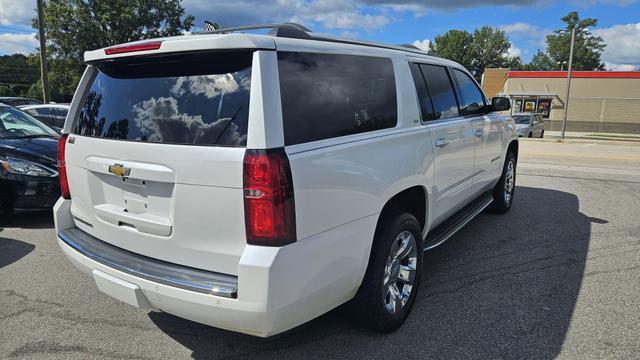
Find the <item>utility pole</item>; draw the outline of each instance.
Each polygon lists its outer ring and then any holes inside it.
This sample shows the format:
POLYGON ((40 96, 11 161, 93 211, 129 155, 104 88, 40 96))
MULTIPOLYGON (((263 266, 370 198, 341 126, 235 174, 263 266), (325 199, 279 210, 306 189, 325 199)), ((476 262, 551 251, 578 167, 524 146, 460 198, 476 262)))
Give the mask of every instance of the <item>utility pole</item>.
POLYGON ((572 72, 572 62, 574 46, 575 37, 576 29, 574 25, 571 31, 571 38, 569 59, 568 66, 566 93, 564 108, 564 114, 562 130, 561 137, 563 141, 565 139, 565 135, 567 124, 567 120, 569 103, 570 91, 572 72))
POLYGON ((41 73, 42 84, 43 90, 43 100, 44 104, 49 103, 50 99, 48 76, 47 62, 46 53, 46 43, 44 27, 44 16, 43 9, 42 0, 37 0, 38 22, 39 33, 40 51, 41 73))

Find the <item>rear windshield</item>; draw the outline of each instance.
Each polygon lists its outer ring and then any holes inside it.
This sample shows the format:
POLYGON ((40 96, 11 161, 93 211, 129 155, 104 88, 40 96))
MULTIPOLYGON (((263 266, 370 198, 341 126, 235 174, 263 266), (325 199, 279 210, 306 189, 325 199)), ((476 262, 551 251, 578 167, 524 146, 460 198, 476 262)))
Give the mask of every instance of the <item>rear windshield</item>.
POLYGON ((144 57, 102 62, 95 65, 98 71, 85 98, 73 133, 86 136, 143 142, 199 145, 246 146, 252 52, 234 52, 229 53, 207 53, 185 54, 157 57, 144 57))

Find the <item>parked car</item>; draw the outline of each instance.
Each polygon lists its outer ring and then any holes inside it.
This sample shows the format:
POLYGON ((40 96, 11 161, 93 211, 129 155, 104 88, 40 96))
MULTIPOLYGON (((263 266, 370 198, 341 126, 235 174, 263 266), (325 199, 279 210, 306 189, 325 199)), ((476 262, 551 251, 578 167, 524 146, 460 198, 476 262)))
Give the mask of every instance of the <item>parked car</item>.
POLYGON ((516 124, 518 136, 521 137, 533 137, 544 138, 544 120, 541 114, 537 113, 518 113, 513 115, 516 124))
POLYGON ((41 104, 39 105, 29 105, 17 106, 22 110, 28 113, 57 131, 60 131, 64 125, 65 120, 70 107, 68 104, 41 104))
POLYGON ((60 190, 56 160, 57 156, 58 133, 24 112, 10 106, 0 104, 0 212, 5 213, 12 212, 15 208, 28 209, 50 209, 60 196, 60 190))
POLYGON ((42 104, 40 101, 33 99, 26 98, 20 97, 0 97, 0 103, 5 104, 12 106, 31 105, 35 105, 42 104))
POLYGON ((91 276, 101 291, 130 305, 165 312, 213 326, 262 337, 274 335, 300 325, 350 300, 374 329, 388 333, 403 324, 415 300, 423 270, 423 252, 442 243, 487 206, 500 213, 510 210, 514 197, 518 141, 513 118, 497 113, 509 109, 508 98, 487 99, 470 73, 461 65, 409 48, 325 37, 293 23, 273 27, 271 35, 242 34, 234 29, 131 43, 84 53, 88 65, 72 104, 58 149, 63 197, 53 207, 59 246, 77 267, 91 276))

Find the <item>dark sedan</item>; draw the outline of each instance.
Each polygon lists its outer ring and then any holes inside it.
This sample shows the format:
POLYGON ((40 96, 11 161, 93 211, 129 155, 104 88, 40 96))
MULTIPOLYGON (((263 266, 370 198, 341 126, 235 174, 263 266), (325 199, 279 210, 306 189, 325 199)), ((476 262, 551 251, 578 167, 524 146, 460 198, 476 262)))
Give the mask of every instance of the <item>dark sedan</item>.
POLYGON ((16 209, 44 209, 51 208, 60 195, 59 179, 57 169, 57 141, 59 136, 57 132, 26 113, 10 106, 0 105, 0 212, 8 213, 16 209))

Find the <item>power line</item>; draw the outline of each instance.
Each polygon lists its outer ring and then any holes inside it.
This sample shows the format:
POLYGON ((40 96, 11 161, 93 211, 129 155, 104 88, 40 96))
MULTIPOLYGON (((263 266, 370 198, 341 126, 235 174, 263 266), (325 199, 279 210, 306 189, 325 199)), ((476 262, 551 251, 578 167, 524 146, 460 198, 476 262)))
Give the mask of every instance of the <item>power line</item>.
POLYGON ((0 65, 0 68, 6 68, 19 69, 32 70, 37 72, 39 70, 37 66, 22 66, 4 65, 0 65))
POLYGON ((11 87, 18 86, 30 87, 34 84, 24 84, 12 83, 8 83, 0 82, 0 85, 3 85, 11 87))

